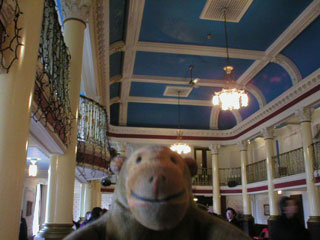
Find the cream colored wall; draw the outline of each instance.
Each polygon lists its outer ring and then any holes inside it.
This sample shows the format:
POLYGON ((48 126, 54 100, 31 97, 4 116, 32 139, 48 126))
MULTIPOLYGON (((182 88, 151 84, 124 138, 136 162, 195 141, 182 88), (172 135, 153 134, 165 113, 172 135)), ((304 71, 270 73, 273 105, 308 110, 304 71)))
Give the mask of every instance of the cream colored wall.
MULTIPOLYGON (((42 184, 47 185, 47 179, 43 178, 31 177, 26 176, 24 182, 24 187, 22 205, 21 209, 23 210, 23 216, 26 220, 28 232, 28 237, 32 236, 33 221, 35 204, 36 202, 36 196, 37 186, 38 184, 42 184), (26 216, 27 208, 27 201, 31 201, 32 203, 32 213, 30 216, 26 216)), ((45 213, 45 208, 44 211, 45 213)))
POLYGON ((288 125, 279 129, 276 130, 275 135, 276 135, 275 140, 278 140, 279 144, 279 148, 280 154, 283 153, 302 147, 302 145, 300 127, 298 124, 291 124, 293 125, 288 125))
POLYGON ((236 145, 231 145, 229 146, 222 146, 219 150, 219 168, 227 168, 240 167, 240 151, 238 146, 236 145))

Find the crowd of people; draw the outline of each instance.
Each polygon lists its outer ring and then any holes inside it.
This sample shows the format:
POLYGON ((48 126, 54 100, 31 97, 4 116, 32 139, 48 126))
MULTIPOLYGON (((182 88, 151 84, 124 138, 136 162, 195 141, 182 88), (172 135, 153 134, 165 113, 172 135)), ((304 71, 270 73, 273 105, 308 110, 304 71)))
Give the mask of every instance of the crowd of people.
POLYGON ((99 207, 96 207, 91 210, 93 211, 88 211, 85 215, 85 217, 83 221, 81 219, 77 222, 74 222, 75 229, 78 229, 84 227, 84 226, 93 222, 99 218, 106 213, 107 213, 107 209, 103 209, 99 207))

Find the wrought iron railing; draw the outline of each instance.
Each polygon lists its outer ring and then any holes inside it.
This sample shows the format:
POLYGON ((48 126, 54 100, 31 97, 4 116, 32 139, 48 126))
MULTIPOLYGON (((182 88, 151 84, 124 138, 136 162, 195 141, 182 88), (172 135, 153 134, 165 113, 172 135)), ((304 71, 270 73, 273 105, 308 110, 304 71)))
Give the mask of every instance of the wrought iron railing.
POLYGON ((302 173, 305 171, 304 162, 303 148, 299 148, 273 157, 273 160, 275 164, 274 178, 278 178, 292 175, 302 173))
POLYGON ((267 160, 263 160, 261 161, 260 161, 253 163, 247 165, 247 179, 248 183, 250 183, 262 181, 267 180, 266 161, 267 160))
POLYGON ((209 186, 212 185, 212 168, 198 168, 197 175, 193 177, 192 182, 193 185, 205 186, 209 186))
POLYGON ((317 142, 313 144, 314 154, 315 155, 314 168, 316 170, 320 170, 320 142, 317 142))
POLYGON ((77 157, 78 169, 82 176, 87 179, 92 177, 94 178, 96 174, 96 170, 102 171, 106 171, 109 167, 110 155, 110 145, 108 137, 108 120, 107 113, 104 107, 99 104, 93 100, 81 95, 80 100, 78 115, 78 140, 77 157), (85 168, 90 169, 90 173, 87 177, 87 171, 85 171, 85 168))
POLYGON ((36 80, 34 92, 34 99, 33 117, 36 121, 40 121, 44 126, 58 134, 63 142, 67 145, 69 143, 69 139, 72 121, 74 117, 71 111, 69 97, 69 66, 70 56, 66 45, 65 44, 58 18, 55 2, 54 0, 45 0, 43 13, 42 26, 38 56, 38 62, 36 76, 36 80))
POLYGON ((232 186, 241 185, 241 168, 239 167, 237 168, 220 168, 219 171, 219 175, 220 185, 223 186, 232 186))

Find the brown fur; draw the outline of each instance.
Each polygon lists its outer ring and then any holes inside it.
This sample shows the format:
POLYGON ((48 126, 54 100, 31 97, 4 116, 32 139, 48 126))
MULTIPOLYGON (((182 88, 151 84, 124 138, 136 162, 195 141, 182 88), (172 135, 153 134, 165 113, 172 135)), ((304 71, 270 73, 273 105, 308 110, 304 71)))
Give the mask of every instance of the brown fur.
POLYGON ((80 240, 84 239, 97 240, 128 240, 144 240, 197 239, 201 240, 222 239, 226 240, 233 239, 250 239, 249 237, 232 225, 197 208, 192 199, 191 178, 189 169, 194 173, 194 163, 189 159, 185 160, 179 155, 166 148, 158 146, 152 146, 137 151, 125 162, 121 170, 114 195, 113 203, 110 211, 103 218, 66 238, 68 240, 80 240))

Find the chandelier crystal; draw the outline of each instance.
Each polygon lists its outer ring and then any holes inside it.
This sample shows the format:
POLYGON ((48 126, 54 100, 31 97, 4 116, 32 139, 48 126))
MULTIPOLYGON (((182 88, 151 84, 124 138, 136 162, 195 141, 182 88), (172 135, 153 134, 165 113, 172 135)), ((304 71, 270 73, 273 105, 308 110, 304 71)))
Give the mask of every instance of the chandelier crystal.
POLYGON ((249 101, 247 93, 243 90, 236 88, 236 86, 235 82, 233 78, 233 73, 234 67, 230 65, 229 53, 228 48, 228 38, 226 26, 226 14, 227 8, 223 9, 224 17, 224 24, 226 43, 226 48, 227 60, 226 58, 227 65, 224 67, 226 84, 227 86, 220 91, 219 92, 215 92, 215 94, 212 99, 212 104, 215 106, 220 106, 222 110, 237 110, 241 108, 242 107, 247 107, 248 105, 248 101, 249 101))
POLYGON ((184 143, 181 142, 182 138, 182 133, 180 127, 180 91, 178 91, 178 126, 177 137, 178 143, 176 143, 170 146, 170 149, 173 151, 178 153, 179 154, 187 154, 191 152, 191 148, 188 144, 184 143))

